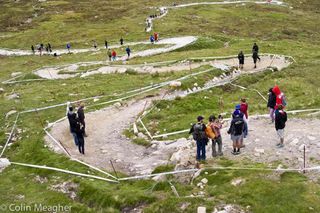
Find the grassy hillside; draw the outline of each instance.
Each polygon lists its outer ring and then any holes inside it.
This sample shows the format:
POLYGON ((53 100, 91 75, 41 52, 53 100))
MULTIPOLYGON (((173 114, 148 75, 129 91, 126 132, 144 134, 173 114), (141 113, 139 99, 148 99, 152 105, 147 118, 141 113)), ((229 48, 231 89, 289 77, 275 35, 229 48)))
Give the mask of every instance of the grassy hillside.
MULTIPOLYGON (((195 212, 198 205, 205 205, 210 210, 220 203, 235 203, 253 212, 320 212, 320 190, 319 181, 311 182, 303 174, 293 173, 274 174, 267 172, 256 172, 220 171, 215 175, 215 171, 209 168, 196 179, 195 184, 205 177, 210 181, 205 189, 205 197, 195 198, 184 197, 199 192, 198 186, 179 183, 175 177, 169 177, 182 198, 175 198, 167 181, 158 183, 150 180, 123 182, 119 184, 111 184, 54 172, 10 166, 0 174, 0 205, 41 203, 47 205, 59 204, 72 206, 72 212, 124 212, 137 207, 143 207, 146 212, 195 212), (66 194, 52 190, 53 186, 68 181, 75 183, 76 198, 72 199, 66 194), (229 181, 239 177, 246 179, 246 184, 236 188, 231 185, 229 181), (41 184, 38 176, 47 180, 41 184), (180 207, 186 203, 188 207, 184 210, 180 207)), ((133 59, 128 64, 173 60, 181 60, 192 57, 219 56, 237 54, 240 49, 250 54, 253 41, 258 43, 262 52, 291 55, 297 62, 280 72, 269 72, 241 77, 236 83, 259 90, 264 94, 274 83, 279 84, 287 96, 289 104, 287 109, 316 108, 320 107, 320 54, 319 50, 320 46, 320 4, 318 0, 287 0, 289 7, 280 7, 265 5, 197 6, 170 10, 167 16, 160 20, 155 21, 155 30, 159 32, 161 37, 188 35, 199 36, 199 40, 193 44, 173 52, 150 57, 133 59), (223 47, 227 41, 229 46, 223 47)), ((122 35, 126 41, 139 41, 146 40, 149 34, 144 32, 145 18, 156 11, 153 7, 172 4, 172 1, 162 0, 156 2, 137 0, 120 1, 78 0, 45 1, 27 0, 14 1, 4 0, 0 2, 0 47, 29 49, 31 44, 50 42, 54 48, 63 48, 67 42, 71 42, 74 48, 91 47, 91 42, 94 38, 101 46, 106 38, 113 44, 117 43, 122 35)), ((95 75, 85 78, 79 78, 51 81, 31 82, 12 85, 0 85, 6 91, 0 94, 0 145, 4 145, 7 136, 15 116, 5 117, 6 113, 11 110, 18 111, 61 103, 97 95, 110 95, 100 100, 104 101, 115 97, 115 94, 183 76, 191 71, 182 72, 154 75, 129 73, 123 74, 95 75), (20 94, 20 98, 15 100, 7 100, 6 96, 14 92, 20 94)), ((184 98, 171 101, 162 101, 158 106, 160 112, 153 112, 145 118, 147 122, 159 122, 152 131, 161 130, 173 131, 188 128, 198 114, 210 115, 232 110, 239 97, 248 97, 251 114, 265 112, 265 103, 255 92, 245 92, 231 86, 224 86, 184 98), (222 109, 218 102, 221 98, 225 104, 222 109)), ((22 115, 18 123, 18 128, 22 130, 17 141, 4 153, 12 161, 52 166, 84 173, 96 174, 95 172, 47 149, 44 143, 42 125, 60 118, 64 115, 64 107, 22 115)), ((85 61, 106 60, 105 52, 95 55, 85 53, 68 55, 64 55, 58 59, 48 56, 0 57, 0 81, 10 79, 12 71, 26 73, 29 78, 31 72, 44 66, 52 66, 85 61)), ((208 162, 207 166, 216 165, 266 167, 252 162, 233 162, 225 159, 214 162, 208 162)), ((202 82, 215 75, 216 72, 183 82, 184 89, 190 87, 196 82, 202 82)), ((133 47, 134 51, 150 48, 146 45, 142 47, 133 47)), ((103 105, 88 110, 93 110, 104 107, 103 105)), ((193 2, 189 0, 176 3, 193 2)))

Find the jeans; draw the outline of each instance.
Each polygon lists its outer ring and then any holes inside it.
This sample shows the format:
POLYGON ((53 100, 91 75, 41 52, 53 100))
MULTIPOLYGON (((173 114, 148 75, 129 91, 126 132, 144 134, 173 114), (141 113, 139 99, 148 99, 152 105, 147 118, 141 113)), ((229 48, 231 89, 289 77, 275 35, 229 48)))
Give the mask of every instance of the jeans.
POLYGON ((222 139, 220 135, 219 137, 218 137, 214 139, 212 139, 212 157, 216 157, 217 155, 216 148, 216 144, 218 144, 218 155, 221 155, 219 156, 223 155, 222 150, 222 139))
POLYGON ((72 135, 74 139, 75 144, 77 147, 79 143, 78 140, 77 134, 73 132, 71 132, 72 135))
POLYGON ((206 160, 206 142, 207 144, 206 140, 202 139, 196 141, 197 147, 197 154, 196 159, 199 160, 206 160))
POLYGON ((274 113, 274 109, 270 107, 269 108, 269 112, 271 120, 274 121, 275 120, 274 113))

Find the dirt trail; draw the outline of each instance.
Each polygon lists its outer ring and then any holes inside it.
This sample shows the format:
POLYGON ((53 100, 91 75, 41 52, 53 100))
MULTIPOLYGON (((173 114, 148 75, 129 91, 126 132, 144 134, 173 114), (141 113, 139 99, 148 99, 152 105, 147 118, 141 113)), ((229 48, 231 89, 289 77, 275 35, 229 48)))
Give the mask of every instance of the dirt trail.
MULTIPOLYGON (((146 107, 149 106, 153 98, 145 98, 147 99, 136 101, 131 101, 126 105, 119 108, 113 106, 100 110, 86 114, 87 132, 89 136, 85 138, 85 156, 80 155, 74 143, 69 130, 69 124, 67 120, 61 122, 56 124, 52 127, 51 134, 63 144, 70 153, 73 158, 80 159, 92 165, 108 170, 112 170, 110 160, 112 160, 116 169, 117 170, 129 174, 150 174, 154 168, 161 164, 165 164, 174 150, 163 152, 158 150, 154 150, 152 147, 148 148, 134 144, 122 134, 124 130, 128 128, 136 119, 138 114, 146 107)), ((50 141, 48 137, 45 140, 50 141)))

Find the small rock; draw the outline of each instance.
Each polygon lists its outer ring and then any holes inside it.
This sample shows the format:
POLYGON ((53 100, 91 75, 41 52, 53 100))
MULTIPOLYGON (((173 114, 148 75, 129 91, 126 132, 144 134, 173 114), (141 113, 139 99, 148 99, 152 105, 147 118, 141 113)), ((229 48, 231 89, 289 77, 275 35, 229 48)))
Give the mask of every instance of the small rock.
POLYGON ((208 179, 204 178, 200 181, 204 184, 207 184, 208 183, 208 179))
POLYGON ((233 180, 232 179, 231 185, 236 186, 238 186, 244 183, 246 181, 244 179, 238 178, 233 180))
POLYGON ((259 157, 260 157, 260 153, 255 153, 254 156, 259 157))
POLYGON ((20 96, 18 93, 13 93, 13 94, 6 96, 7 100, 17 99, 21 97, 20 96))
POLYGON ((21 72, 13 72, 12 74, 11 72, 11 77, 15 77, 21 75, 23 73, 21 72))
MULTIPOLYGON (((316 137, 312 136, 307 136, 307 138, 311 141, 317 140, 316 139, 316 137)), ((1 89, 1 88, 0 87, 0 89, 1 89)))
POLYGON ((119 108, 123 105, 119 102, 118 102, 113 105, 118 108, 119 108))
POLYGON ((297 145, 299 143, 299 139, 297 138, 293 139, 295 140, 291 140, 293 141, 289 144, 292 145, 297 145))
POLYGON ((7 118, 11 115, 16 113, 18 111, 14 110, 12 110, 7 113, 6 114, 5 118, 7 118))
POLYGON ((186 203, 182 203, 182 206, 181 204, 180 209, 184 211, 185 210, 192 204, 188 202, 186 203))
POLYGON ((255 148, 255 152, 257 153, 264 154, 264 149, 255 148))
POLYGON ((305 146, 305 144, 303 144, 299 146, 299 151, 303 151, 305 146))
POLYGON ((3 93, 5 90, 2 88, 0 88, 0 93, 3 93))
POLYGON ((137 136, 140 138, 148 138, 141 132, 139 132, 137 136))
POLYGON ((6 158, 0 158, 0 172, 2 172, 2 170, 9 166, 10 165, 11 165, 10 161, 6 158))
POLYGON ((197 213, 206 213, 206 207, 198 207, 197 209, 197 213))

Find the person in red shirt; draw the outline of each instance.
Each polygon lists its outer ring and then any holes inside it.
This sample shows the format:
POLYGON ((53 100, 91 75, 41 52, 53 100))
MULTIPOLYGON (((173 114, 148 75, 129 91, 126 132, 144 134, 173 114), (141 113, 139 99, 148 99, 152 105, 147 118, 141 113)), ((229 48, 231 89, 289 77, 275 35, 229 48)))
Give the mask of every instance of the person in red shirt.
POLYGON ((240 110, 246 117, 247 120, 248 118, 248 105, 245 98, 241 98, 240 109, 240 110))
POLYGON ((156 43, 158 40, 158 33, 156 32, 154 32, 154 39, 156 43))
POLYGON ((117 54, 116 54, 115 50, 112 50, 111 56, 112 54, 112 60, 115 61, 116 59, 117 54))
POLYGON ((276 96, 276 104, 274 109, 277 110, 279 105, 282 105, 284 109, 286 105, 286 103, 283 103, 284 95, 281 91, 279 87, 276 84, 275 86, 272 90, 272 91, 276 96))

